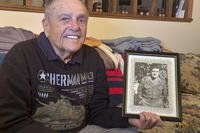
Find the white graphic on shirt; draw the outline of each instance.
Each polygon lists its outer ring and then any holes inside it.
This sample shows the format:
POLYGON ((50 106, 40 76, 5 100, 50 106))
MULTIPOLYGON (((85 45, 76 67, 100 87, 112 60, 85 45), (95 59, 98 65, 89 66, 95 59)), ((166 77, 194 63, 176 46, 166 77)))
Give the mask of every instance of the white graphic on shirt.
POLYGON ((45 104, 40 101, 37 101, 44 106, 40 107, 39 107, 33 117, 34 119, 35 120, 41 122, 46 126, 55 130, 65 131, 71 129, 79 127, 84 123, 85 115, 85 109, 83 105, 72 105, 69 98, 65 96, 61 96, 61 99, 59 99, 55 102, 51 101, 47 104, 45 104))
POLYGON ((43 98, 48 98, 48 93, 46 93, 38 92, 38 96, 39 96, 43 98))
POLYGON ((40 82, 45 82, 46 80, 46 76, 47 76, 45 71, 44 70, 40 70, 38 73, 38 78, 40 82))
POLYGON ((38 84, 36 90, 37 94, 36 99, 38 106, 36 112, 34 116, 34 119, 41 122, 48 127, 53 129, 62 131, 72 129, 79 127, 84 124, 86 114, 85 109, 85 107, 89 102, 92 96, 94 88, 94 81, 95 77, 93 72, 66 73, 47 72, 44 70, 39 70, 37 74, 38 82, 38 84))
POLYGON ((44 71, 46 70, 39 70, 38 73, 38 78, 41 83, 45 83, 46 82, 47 84, 47 80, 51 85, 55 86, 53 85, 65 87, 70 86, 85 85, 89 83, 93 83, 94 81, 94 76, 93 72, 87 72, 71 74, 67 74, 53 73, 48 73, 44 71))

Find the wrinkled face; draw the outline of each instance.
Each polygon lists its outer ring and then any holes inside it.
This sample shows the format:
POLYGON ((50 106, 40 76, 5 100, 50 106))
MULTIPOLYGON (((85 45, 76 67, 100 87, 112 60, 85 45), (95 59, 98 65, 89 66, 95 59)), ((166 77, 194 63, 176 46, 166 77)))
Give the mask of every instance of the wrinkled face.
POLYGON ((65 56, 63 55, 69 56, 79 50, 84 42, 87 30, 88 13, 85 7, 81 2, 80 0, 55 0, 48 8, 48 12, 43 21, 43 25, 46 36, 48 37, 56 53, 60 55, 61 56, 65 56))
POLYGON ((151 70, 151 75, 153 79, 154 77, 154 79, 159 77, 159 68, 154 68, 151 70))

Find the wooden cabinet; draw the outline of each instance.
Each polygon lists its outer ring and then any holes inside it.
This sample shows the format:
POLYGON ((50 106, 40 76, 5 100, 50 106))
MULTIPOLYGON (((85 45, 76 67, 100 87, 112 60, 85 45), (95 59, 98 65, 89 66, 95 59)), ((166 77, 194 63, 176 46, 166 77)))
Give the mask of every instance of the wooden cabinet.
MULTIPOLYGON (((85 4, 89 10, 90 16, 99 17, 115 18, 124 19, 133 19, 148 20, 169 21, 187 22, 191 22, 192 20, 192 16, 193 0, 82 0, 85 4), (179 15, 176 15, 177 11, 179 15)), ((0 10, 7 10, 24 11, 39 12, 43 12, 43 0, 1 0, 0 3, 0 10)))
POLYGON ((43 6, 43 0, 0 0, 0 10, 9 10, 18 11, 33 12, 42 12, 44 11, 43 6))
POLYGON ((188 22, 192 21, 192 16, 193 0, 87 0, 85 4, 87 5, 89 11, 91 16, 100 17, 107 17, 125 19, 134 19, 149 20, 170 21, 179 21, 188 22), (179 15, 176 15, 177 12, 179 12, 179 15), (183 3, 182 5, 181 7, 181 3, 183 3), (103 9, 106 8, 108 9, 103 9))

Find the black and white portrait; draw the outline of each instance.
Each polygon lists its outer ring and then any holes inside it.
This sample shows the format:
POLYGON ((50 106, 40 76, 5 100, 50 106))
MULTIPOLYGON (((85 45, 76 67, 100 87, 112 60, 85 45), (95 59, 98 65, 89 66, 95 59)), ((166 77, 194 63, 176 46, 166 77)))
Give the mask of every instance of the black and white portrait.
POLYGON ((179 77, 179 73, 178 58, 178 54, 174 53, 159 53, 139 52, 135 52, 127 51, 125 55, 125 72, 124 70, 125 78, 125 85, 123 99, 123 108, 124 116, 135 116, 144 111, 152 112, 160 115, 162 119, 172 120, 176 120, 180 118, 180 100, 179 77))
POLYGON ((168 89, 167 85, 168 81, 167 70, 167 64, 153 63, 150 64, 146 63, 136 62, 135 65, 135 70, 136 68, 135 75, 135 82, 136 84, 133 89, 134 89, 135 94, 134 104, 137 105, 153 107, 166 108, 168 107, 168 89))

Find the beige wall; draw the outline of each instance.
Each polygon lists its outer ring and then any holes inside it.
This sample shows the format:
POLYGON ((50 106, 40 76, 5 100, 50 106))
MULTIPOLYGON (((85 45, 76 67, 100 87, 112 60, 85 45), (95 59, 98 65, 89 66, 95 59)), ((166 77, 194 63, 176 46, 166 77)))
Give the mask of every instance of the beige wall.
MULTIPOLYGON (((138 20, 122 19, 100 18, 91 17, 89 20, 88 29, 88 36, 92 36, 99 39, 110 39, 120 37, 129 36, 142 37, 149 36, 154 37, 160 39, 165 46, 170 49, 177 52, 187 53, 191 52, 200 54, 200 0, 194 0, 193 13, 193 20, 191 23, 183 22, 172 22, 158 21, 138 20)), ((18 12, 6 11, 0 10, 0 26, 13 26, 27 29, 32 31, 36 33, 43 31, 41 23, 44 14, 38 13, 18 12)))

